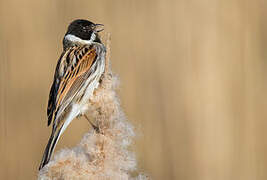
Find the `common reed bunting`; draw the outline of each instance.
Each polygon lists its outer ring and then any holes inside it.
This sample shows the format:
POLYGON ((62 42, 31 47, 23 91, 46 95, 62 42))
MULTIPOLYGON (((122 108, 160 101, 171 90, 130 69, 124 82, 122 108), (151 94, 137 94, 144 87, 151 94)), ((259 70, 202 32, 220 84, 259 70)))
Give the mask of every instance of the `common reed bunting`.
POLYGON ((63 39, 63 51, 57 63, 53 83, 51 87, 47 110, 48 122, 48 126, 53 122, 52 132, 49 140, 44 152, 42 160, 38 170, 43 168, 49 161, 57 143, 60 137, 72 120, 79 116, 84 115, 97 132, 99 128, 93 124, 85 115, 89 105, 89 100, 92 96, 94 91, 99 85, 100 81, 105 69, 105 60, 106 48, 102 43, 98 34, 98 32, 103 31, 103 24, 95 24, 86 20, 78 19, 71 22, 63 39))

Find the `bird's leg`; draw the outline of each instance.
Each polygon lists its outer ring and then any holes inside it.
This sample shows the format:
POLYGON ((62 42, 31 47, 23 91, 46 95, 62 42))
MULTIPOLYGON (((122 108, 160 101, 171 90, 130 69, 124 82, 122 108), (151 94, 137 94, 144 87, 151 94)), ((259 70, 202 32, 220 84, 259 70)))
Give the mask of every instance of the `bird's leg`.
POLYGON ((86 115, 84 115, 85 117, 94 129, 98 134, 100 131, 98 126, 94 125, 86 115))

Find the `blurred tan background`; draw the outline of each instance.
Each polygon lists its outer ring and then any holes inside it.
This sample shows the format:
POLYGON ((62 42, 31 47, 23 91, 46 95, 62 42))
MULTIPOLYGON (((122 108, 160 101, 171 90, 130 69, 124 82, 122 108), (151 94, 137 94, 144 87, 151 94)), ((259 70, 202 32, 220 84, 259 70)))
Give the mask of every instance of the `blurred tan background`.
MULTIPOLYGON (((13 0, 0 0, 0 7, 0 179, 14 180, 36 179, 39 162, 51 131, 51 127, 47 128, 46 109, 49 91, 56 63, 62 49, 62 39, 68 24, 76 18, 85 18, 97 23, 103 23, 112 35, 112 68, 121 78, 120 94, 122 105, 130 121, 135 125, 138 136, 134 145, 136 150, 140 169, 156 180, 168 179, 187 180, 267 180, 267 174, 267 16, 267 2, 263 0, 146 0, 101 0, 97 1, 75 0, 48 0, 44 1, 28 0, 23 1, 13 0)), ((60 140, 56 150, 77 144, 82 136, 90 127, 84 118, 73 122, 60 140)))

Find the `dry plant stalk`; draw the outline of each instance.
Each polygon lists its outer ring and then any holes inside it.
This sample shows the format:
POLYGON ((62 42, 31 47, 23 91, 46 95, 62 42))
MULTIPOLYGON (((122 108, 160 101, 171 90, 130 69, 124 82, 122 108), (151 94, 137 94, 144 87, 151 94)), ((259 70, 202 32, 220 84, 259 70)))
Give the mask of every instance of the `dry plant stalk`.
POLYGON ((109 63, 110 55, 110 35, 107 33, 106 46, 107 50, 106 63, 106 68, 101 85, 95 92, 90 101, 91 105, 88 115, 96 122, 100 129, 101 133, 97 133, 93 130, 92 130, 85 134, 81 141, 77 146, 70 149, 63 149, 56 153, 54 157, 39 173, 38 179, 42 180, 51 179, 65 179, 63 180, 77 179, 81 180, 86 179, 104 180, 109 179, 119 180, 130 179, 148 179, 148 177, 142 174, 133 173, 136 169, 136 160, 133 152, 129 152, 128 148, 135 134, 134 133, 132 125, 127 121, 121 107, 115 91, 118 84, 118 80, 111 72, 109 63), (133 174, 138 174, 134 176, 133 174))

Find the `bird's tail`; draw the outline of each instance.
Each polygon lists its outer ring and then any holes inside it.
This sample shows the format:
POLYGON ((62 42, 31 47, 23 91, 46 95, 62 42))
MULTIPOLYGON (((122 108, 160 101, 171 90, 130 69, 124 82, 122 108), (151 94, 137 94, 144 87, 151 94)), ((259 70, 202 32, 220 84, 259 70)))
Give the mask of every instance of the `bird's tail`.
POLYGON ((65 119, 55 119, 54 122, 60 122, 56 125, 54 124, 52 132, 47 145, 45 149, 41 163, 39 167, 39 170, 43 168, 49 161, 51 157, 57 143, 59 138, 61 135, 65 130, 73 119, 77 117, 80 111, 79 112, 77 108, 72 108, 72 109, 68 115, 65 119))
POLYGON ((55 147, 60 136, 61 135, 62 127, 56 129, 55 130, 53 129, 47 145, 44 152, 41 163, 39 167, 39 170, 43 168, 49 161, 55 148, 55 147))

